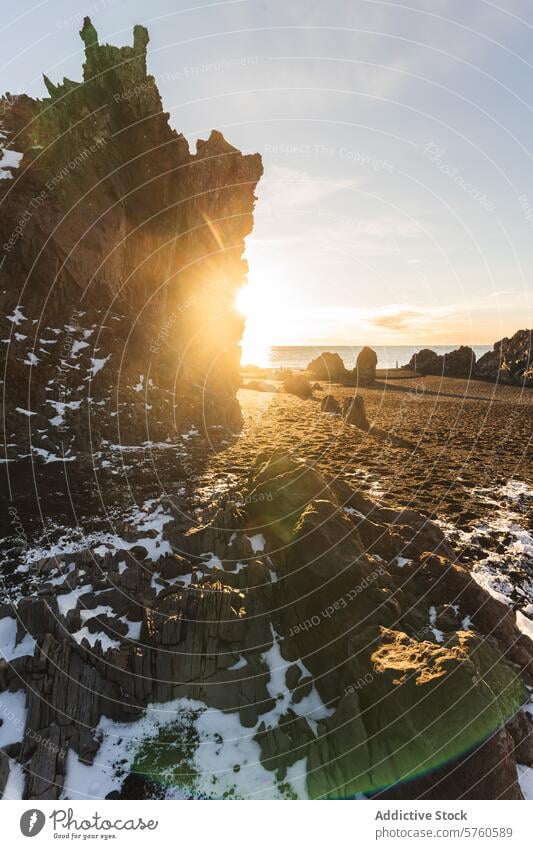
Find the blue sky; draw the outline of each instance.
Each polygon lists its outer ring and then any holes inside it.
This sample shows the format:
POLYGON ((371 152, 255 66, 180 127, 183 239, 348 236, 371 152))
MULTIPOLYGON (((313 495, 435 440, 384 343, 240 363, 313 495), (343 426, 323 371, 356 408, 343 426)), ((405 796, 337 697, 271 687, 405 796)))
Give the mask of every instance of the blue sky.
POLYGON ((143 23, 150 29, 149 63, 174 126, 194 142, 216 126, 239 148, 263 154, 266 174, 259 187, 255 229, 247 244, 250 286, 246 300, 249 334, 269 333, 271 343, 424 344, 489 343, 531 323, 531 273, 533 250, 533 4, 528 0, 461 0, 411 0, 405 4, 372 0, 245 0, 205 3, 182 0, 59 0, 4 2, 0 19, 2 89, 44 96, 42 76, 80 78, 82 53, 78 32, 84 14, 90 14, 102 42, 131 43, 133 24, 143 23))

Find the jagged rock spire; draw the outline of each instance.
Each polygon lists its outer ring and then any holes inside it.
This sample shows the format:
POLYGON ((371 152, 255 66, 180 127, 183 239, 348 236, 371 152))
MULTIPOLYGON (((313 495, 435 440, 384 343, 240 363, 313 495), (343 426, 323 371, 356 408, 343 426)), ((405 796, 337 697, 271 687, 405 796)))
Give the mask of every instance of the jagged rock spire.
POLYGON ((96 30, 91 21, 90 17, 86 16, 84 19, 83 26, 80 31, 80 35, 87 49, 98 46, 98 35, 96 30))

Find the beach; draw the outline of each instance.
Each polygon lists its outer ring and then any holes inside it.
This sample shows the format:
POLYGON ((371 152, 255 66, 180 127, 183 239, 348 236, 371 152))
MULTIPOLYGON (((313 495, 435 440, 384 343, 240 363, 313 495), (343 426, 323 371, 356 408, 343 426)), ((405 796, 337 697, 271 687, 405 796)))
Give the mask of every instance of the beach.
POLYGON ((375 386, 357 389, 364 400, 371 431, 367 433, 346 423, 341 416, 321 413, 320 400, 329 393, 341 400, 353 396, 354 390, 340 385, 323 383, 311 401, 281 392, 264 392, 242 389, 238 394, 244 417, 244 429, 231 445, 213 454, 207 475, 201 475, 202 489, 229 481, 238 487, 239 474, 245 475, 260 451, 291 450, 322 473, 340 479, 386 506, 416 510, 431 519, 441 522, 459 548, 461 561, 470 569, 500 549, 507 544, 507 559, 515 568, 515 583, 524 585, 516 603, 533 617, 533 475, 531 461, 531 427, 533 400, 530 390, 478 381, 430 376, 398 380, 396 374, 389 381, 377 379, 375 386), (514 533, 523 539, 519 549, 512 547, 513 521, 497 524, 496 513, 514 515, 514 533))

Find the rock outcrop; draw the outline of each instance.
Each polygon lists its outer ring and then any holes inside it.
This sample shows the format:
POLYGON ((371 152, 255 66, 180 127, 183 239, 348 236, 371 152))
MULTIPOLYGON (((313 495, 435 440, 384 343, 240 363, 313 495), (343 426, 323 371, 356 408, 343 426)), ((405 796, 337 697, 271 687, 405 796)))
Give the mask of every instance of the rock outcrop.
POLYGON ((422 374, 433 375, 440 375, 448 377, 473 377, 475 373, 476 356, 473 350, 467 346, 461 346, 456 350, 440 355, 430 349, 423 349, 412 356, 410 360, 404 367, 422 374))
POLYGON ((150 426, 151 438, 162 439, 194 421, 233 427, 241 420, 236 395, 243 321, 234 308, 234 299, 248 269, 243 256, 244 239, 253 227, 254 190, 263 170, 260 155, 243 155, 215 131, 192 152, 185 138, 170 127, 155 81, 146 69, 147 31, 142 25, 134 28, 133 46, 119 48, 100 43, 89 18, 80 33, 86 48, 82 82, 54 83, 44 77, 49 96, 39 101, 24 95, 2 98, 1 145, 18 167, 2 170, 0 185, 0 302, 6 363, 4 393, 7 442, 31 442, 33 450, 64 454, 99 443, 99 439, 136 441, 150 426))
POLYGON ((339 403, 337 399, 332 395, 327 395, 323 396, 321 403, 321 412, 336 414, 341 414, 341 408, 339 403))
POLYGON ((511 383, 519 385, 533 386, 533 359, 532 340, 533 332, 527 329, 517 331, 511 338, 506 337, 494 344, 493 351, 488 352, 479 359, 476 368, 476 374, 481 377, 504 383, 511 383))
POLYGON ((525 329, 517 331, 511 338, 506 337, 494 344, 493 350, 486 353, 476 362, 475 352, 465 345, 456 350, 440 356, 430 349, 423 349, 416 353, 404 367, 416 371, 421 374, 438 375, 453 377, 476 377, 498 382, 517 385, 533 386, 533 367, 532 330, 525 329))
POLYGON ((376 352, 366 345, 359 353, 357 358, 356 365, 357 383, 360 385, 370 385, 375 381, 377 364, 378 360, 376 352))
POLYGON ((347 423, 354 425, 363 430, 368 431, 370 427, 366 415, 364 399, 361 395, 356 395, 351 398, 345 398, 343 403, 342 414, 347 423))
MULTIPOLYGON (((521 798, 515 763, 530 760, 529 721, 519 713, 533 681, 533 644, 518 630, 513 610, 488 595, 456 561, 455 553, 441 529, 413 510, 386 509, 340 480, 330 479, 294 456, 271 450, 260 455, 240 489, 227 494, 205 524, 165 523, 165 536, 181 554, 150 555, 142 546, 103 555, 100 548, 46 559, 28 574, 24 600, 1 610, 4 633, 17 632, 9 658, 0 663, 0 691, 26 695, 26 711, 15 742, 4 749, 0 781, 6 782, 15 766, 23 771, 24 799, 69 798, 72 763, 90 764, 128 725, 141 721, 149 704, 181 721, 173 700, 187 698, 182 710, 222 711, 212 746, 223 746, 230 718, 234 736, 257 746, 257 758, 229 761, 246 778, 263 769, 272 794, 279 792, 298 763, 308 796, 334 798, 383 793, 413 799, 422 791, 437 798, 454 798, 458 785, 464 798, 521 798)), ((153 796, 165 781, 183 790, 184 762, 200 743, 192 732, 181 746, 175 724, 163 739, 130 736, 136 760, 105 762, 105 778, 114 775, 114 798, 153 796)), ((209 792, 217 795, 216 779, 209 792)))
POLYGON ((320 380, 352 386, 368 386, 374 384, 378 359, 375 351, 366 345, 358 354, 355 369, 346 369, 344 362, 339 354, 328 352, 323 353, 309 363, 307 370, 313 377, 320 380))
POLYGON ((332 382, 342 382, 346 379, 348 372, 340 355, 336 353, 324 352, 310 362, 307 367, 307 370, 315 379, 332 382))

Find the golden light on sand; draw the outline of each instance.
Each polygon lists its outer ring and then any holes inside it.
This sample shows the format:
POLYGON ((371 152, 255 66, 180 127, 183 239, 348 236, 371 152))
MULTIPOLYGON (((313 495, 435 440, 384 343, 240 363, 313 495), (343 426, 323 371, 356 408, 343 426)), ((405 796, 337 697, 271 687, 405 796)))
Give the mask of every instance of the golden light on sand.
POLYGON ((262 367, 268 367, 271 363, 270 355, 272 332, 272 323, 275 319, 272 306, 266 294, 265 289, 257 283, 249 283, 241 289, 236 298, 236 308, 246 319, 245 329, 241 343, 241 365, 248 365, 252 364, 262 367))

